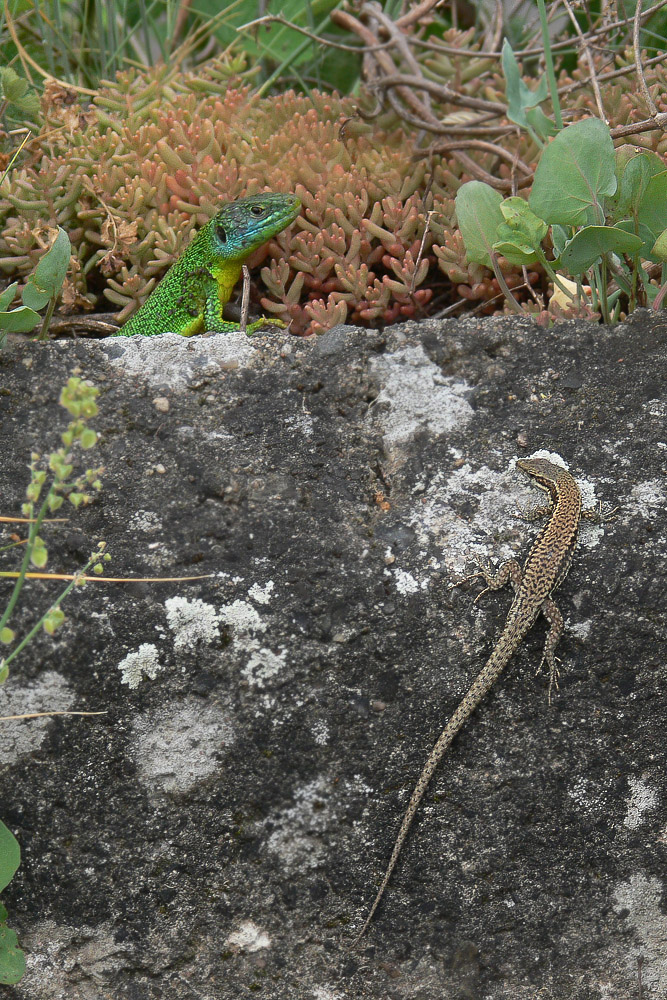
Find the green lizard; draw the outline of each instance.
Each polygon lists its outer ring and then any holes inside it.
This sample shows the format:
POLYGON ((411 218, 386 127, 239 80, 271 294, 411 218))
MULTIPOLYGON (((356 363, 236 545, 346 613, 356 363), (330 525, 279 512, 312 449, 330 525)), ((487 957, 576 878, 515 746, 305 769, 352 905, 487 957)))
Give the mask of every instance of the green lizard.
MULTIPOLYGON (((241 199, 227 204, 200 230, 135 315, 118 331, 117 336, 151 336, 171 332, 187 337, 202 331, 229 332, 239 330, 239 323, 222 320, 223 307, 229 300, 244 263, 253 252, 291 223, 299 213, 302 204, 296 196, 271 193, 264 193, 241 199)), ((248 325, 246 330, 250 334, 267 322, 283 326, 282 320, 263 318, 248 325)))

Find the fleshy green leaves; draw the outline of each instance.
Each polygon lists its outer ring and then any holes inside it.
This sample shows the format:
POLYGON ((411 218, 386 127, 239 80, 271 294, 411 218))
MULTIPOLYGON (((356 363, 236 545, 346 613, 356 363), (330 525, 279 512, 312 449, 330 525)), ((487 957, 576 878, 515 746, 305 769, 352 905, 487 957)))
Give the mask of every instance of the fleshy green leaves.
POLYGON ((544 150, 537 168, 529 203, 533 212, 548 223, 574 226, 604 222, 604 198, 615 193, 617 185, 614 150, 608 126, 598 119, 590 118, 574 124, 560 132, 544 150))

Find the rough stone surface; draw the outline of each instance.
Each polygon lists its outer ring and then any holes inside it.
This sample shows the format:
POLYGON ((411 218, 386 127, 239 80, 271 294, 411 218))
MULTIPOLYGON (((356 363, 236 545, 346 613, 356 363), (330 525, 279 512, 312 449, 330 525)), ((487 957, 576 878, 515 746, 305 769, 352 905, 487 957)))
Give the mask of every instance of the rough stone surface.
MULTIPOLYGON (((66 623, 53 639, 40 634, 0 690, 0 715, 43 710, 105 710, 107 715, 0 723, 0 816, 22 842, 23 865, 2 896, 29 960, 25 980, 2 994, 17 1000, 304 998, 615 1000, 639 996, 667 997, 665 689, 667 323, 643 311, 615 330, 570 321, 547 331, 518 319, 409 324, 379 333, 338 327, 317 340, 300 341, 277 332, 248 341, 238 337, 15 343, 0 354, 1 513, 19 513, 31 451, 55 448, 68 415, 57 405, 58 389, 73 371, 101 387, 97 460, 105 463, 104 488, 96 502, 47 532, 52 571, 73 571, 100 539, 108 543, 115 576, 212 575, 192 583, 90 584, 69 598, 66 623), (584 487, 587 501, 619 506, 614 520, 584 530, 570 575, 556 597, 565 618, 560 689, 548 705, 545 675, 535 676, 546 631, 540 621, 494 691, 464 728, 436 774, 383 904, 360 947, 347 951, 384 870, 405 805, 430 748, 499 635, 511 598, 503 591, 472 602, 478 586, 451 587, 481 557, 524 556, 538 529, 515 512, 543 498, 513 468, 513 460, 540 449, 562 456, 584 487)), ((30 583, 14 624, 23 632, 60 585, 30 583)))

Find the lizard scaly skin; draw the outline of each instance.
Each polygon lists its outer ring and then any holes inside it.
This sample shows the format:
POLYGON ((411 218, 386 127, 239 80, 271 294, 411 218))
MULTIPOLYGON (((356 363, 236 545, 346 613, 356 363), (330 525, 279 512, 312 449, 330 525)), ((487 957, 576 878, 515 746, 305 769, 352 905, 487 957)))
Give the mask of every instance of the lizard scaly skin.
POLYGON ((534 512, 533 517, 551 511, 551 519, 541 530, 526 559, 523 571, 515 560, 507 561, 494 576, 483 570, 474 576, 483 576, 489 589, 498 589, 510 580, 515 590, 515 596, 504 628, 487 662, 470 687, 439 737, 418 780, 403 818, 387 868, 369 913, 354 941, 355 945, 366 931, 385 892, 416 813, 433 774, 461 727, 487 694, 508 664, 541 612, 550 624, 541 663, 546 660, 550 673, 550 691, 558 676, 554 652, 563 629, 563 618, 550 596, 563 581, 569 569, 577 541, 580 519, 598 517, 593 511, 583 511, 580 490, 574 478, 562 467, 540 458, 517 460, 517 467, 534 479, 537 485, 550 495, 549 507, 534 512))
MULTIPOLYGON (((243 264, 254 251, 289 225, 300 212, 301 204, 297 196, 271 193, 250 196, 225 205, 196 235, 145 302, 116 335, 121 336, 152 336, 167 332, 176 333, 187 337, 203 331, 228 332, 239 330, 239 324, 223 319, 222 312, 240 275, 243 264)), ((248 325, 247 332, 251 333, 267 322, 284 327, 282 320, 262 319, 248 325)))

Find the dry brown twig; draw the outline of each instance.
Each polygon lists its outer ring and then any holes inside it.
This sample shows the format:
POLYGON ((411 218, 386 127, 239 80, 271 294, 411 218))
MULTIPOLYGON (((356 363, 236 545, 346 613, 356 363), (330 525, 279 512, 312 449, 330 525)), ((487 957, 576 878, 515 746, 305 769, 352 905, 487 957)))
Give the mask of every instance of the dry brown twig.
MULTIPOLYGON (((438 102, 483 111, 502 116, 507 111, 503 103, 481 100, 436 80, 428 79, 411 49, 418 47, 471 58, 501 58, 494 48, 499 40, 497 14, 491 50, 457 48, 437 41, 426 41, 405 33, 407 28, 413 28, 441 5, 435 0, 424 0, 393 23, 376 3, 363 3, 356 17, 348 11, 334 11, 331 16, 334 23, 357 35, 364 45, 366 69, 372 89, 380 92, 395 111, 406 123, 437 135, 499 135, 512 130, 511 126, 491 126, 474 121, 458 127, 456 131, 433 112, 433 105, 429 97, 418 98, 414 91, 420 91, 438 102), (409 69, 407 73, 397 66, 397 59, 409 69), (380 35, 389 36, 386 42, 380 41, 380 35), (389 50, 393 48, 396 53, 396 59, 389 50)), ((570 0, 562 0, 576 31, 579 45, 585 54, 590 73, 586 79, 559 87, 559 96, 590 85, 593 90, 599 115, 606 120, 599 83, 630 73, 633 67, 629 66, 603 73, 596 72, 591 46, 605 44, 612 34, 632 24, 634 30, 637 71, 651 115, 645 126, 622 126, 626 131, 615 131, 618 138, 641 131, 661 128, 663 120, 652 102, 645 83, 638 51, 638 35, 640 26, 666 4, 667 0, 660 0, 646 11, 639 2, 633 18, 618 18, 613 20, 602 10, 607 18, 584 33, 577 21, 570 0)), ((572 46, 572 39, 554 43, 554 51, 572 46)), ((544 49, 536 47, 519 54, 525 56, 540 54, 544 49)), ((645 66, 661 61, 664 55, 647 61, 645 66)), ((552 4, 549 14, 553 16, 559 5, 552 4)))
POLYGON ((648 107, 651 118, 655 123, 657 127, 662 128, 667 124, 667 114, 659 112, 652 98, 647 85, 641 61, 641 55, 639 35, 640 20, 643 4, 643 0, 637 0, 637 3, 633 25, 633 46, 635 61, 635 65, 640 85, 640 89, 648 107))
POLYGON ((562 0, 578 38, 580 46, 584 53, 588 64, 591 81, 600 118, 608 125, 608 119, 604 111, 600 89, 593 58, 586 37, 582 31, 572 9, 569 0, 562 0))
MULTIPOLYGON (((468 49, 446 44, 438 39, 419 37, 419 30, 443 4, 443 0, 421 0, 393 22, 378 2, 363 2, 356 11, 336 10, 331 13, 332 22, 359 38, 360 45, 346 45, 316 35, 295 25, 290 26, 324 46, 362 52, 367 86, 379 99, 374 111, 358 109, 359 117, 367 121, 378 117, 386 103, 407 126, 447 139, 424 150, 424 155, 449 154, 472 176, 502 191, 524 188, 532 182, 531 166, 491 140, 516 132, 516 126, 506 122, 507 107, 503 102, 485 100, 428 75, 414 53, 419 49, 471 59, 501 59, 499 48, 503 30, 502 7, 497 1, 489 30, 493 35, 489 47, 468 49), (513 164, 512 179, 495 177, 468 154, 474 149, 513 164), (447 112, 447 106, 472 111, 471 120, 461 122, 447 112)), ((563 0, 563 4, 551 3, 548 16, 553 19, 563 5, 578 37, 552 42, 552 51, 564 51, 577 45, 584 55, 589 70, 586 78, 558 87, 559 97, 588 86, 592 88, 599 117, 608 123, 604 109, 600 84, 634 71, 632 65, 601 72, 591 50, 610 47, 618 49, 621 43, 620 34, 632 24, 636 73, 651 117, 643 121, 611 129, 612 138, 617 139, 666 127, 667 115, 659 113, 651 97, 644 75, 639 47, 639 28, 659 10, 667 6, 667 0, 659 0, 647 10, 639 0, 633 17, 618 18, 615 6, 604 5, 596 22, 584 33, 575 15, 573 0, 563 0)), ((283 16, 269 15, 251 22, 249 26, 272 23, 290 25, 283 16)), ((537 44, 518 53, 519 57, 534 57, 543 53, 543 47, 537 44)), ((664 55, 645 61, 644 67, 662 61, 664 55)))

